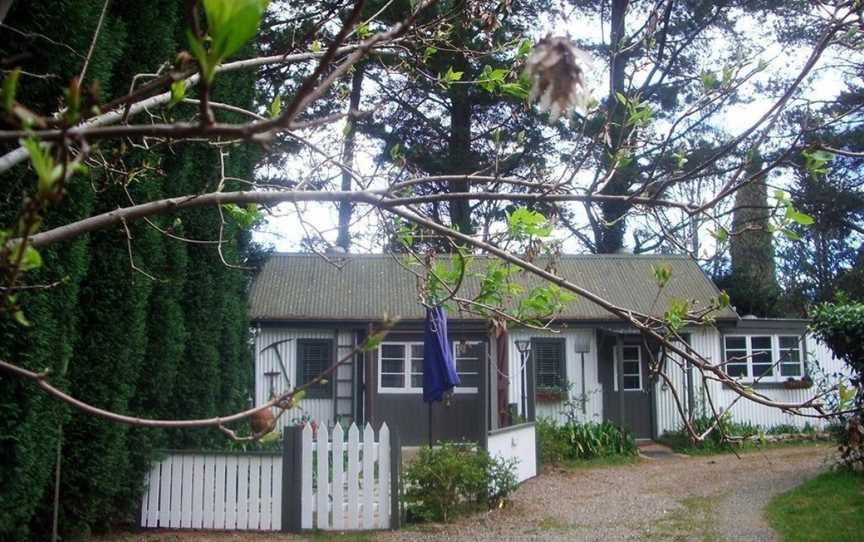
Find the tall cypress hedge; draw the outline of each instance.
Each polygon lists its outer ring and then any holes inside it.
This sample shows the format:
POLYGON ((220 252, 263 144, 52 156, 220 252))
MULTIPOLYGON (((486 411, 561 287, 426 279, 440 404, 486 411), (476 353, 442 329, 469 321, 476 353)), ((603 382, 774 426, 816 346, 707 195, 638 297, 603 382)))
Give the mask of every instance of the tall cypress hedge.
MULTIPOLYGON (((244 271, 224 266, 213 244, 191 244, 163 235, 142 221, 126 229, 120 226, 42 250, 45 266, 27 278, 40 284, 63 280, 59 287, 19 297, 33 326, 25 328, 7 318, 0 318, 0 358, 37 370, 69 368, 64 378, 51 380, 88 402, 117 411, 160 417, 210 416, 244 407, 249 396, 251 374, 244 271)), ((43 540, 50 533, 56 446, 62 432, 61 533, 65 540, 82 539, 115 523, 131 520, 143 487, 143 474, 158 447, 219 446, 225 442, 217 430, 171 432, 122 426, 71 411, 27 384, 0 374, 0 540, 43 540)), ((123 183, 137 202, 206 189, 219 179, 218 149, 195 143, 175 144, 153 152, 120 150, 117 144, 102 143, 99 150, 127 175, 92 168, 90 178, 75 178, 62 202, 48 211, 45 227, 129 204, 123 183)), ((30 36, 0 44, 0 58, 29 53, 21 67, 30 72, 56 74, 58 78, 22 78, 17 98, 42 113, 52 113, 68 81, 79 73, 103 4, 102 0, 68 1, 37 0, 14 3, 4 23, 30 36)), ((125 93, 136 73, 151 73, 185 47, 181 1, 155 0, 148 2, 111 2, 84 83, 97 82, 103 99, 125 93)), ((202 209, 154 219, 155 225, 178 236, 214 240, 221 220, 217 209, 202 209)), ((36 184, 26 165, 0 176, 5 193, 0 199, 0 228, 12 222, 23 198, 36 184)), ((233 74, 218 77, 213 98, 251 107, 254 92, 254 74, 233 74)), ((241 265, 249 250, 249 237, 228 220, 223 251, 226 261, 241 265)), ((257 152, 241 146, 229 149, 227 175, 251 178, 257 152)))

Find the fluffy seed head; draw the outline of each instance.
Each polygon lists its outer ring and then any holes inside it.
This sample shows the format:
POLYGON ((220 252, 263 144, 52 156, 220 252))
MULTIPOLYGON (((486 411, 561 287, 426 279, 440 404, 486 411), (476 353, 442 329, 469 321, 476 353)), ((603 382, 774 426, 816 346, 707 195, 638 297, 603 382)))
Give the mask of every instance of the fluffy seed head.
POLYGON ((541 111, 548 111, 550 115, 550 123, 556 122, 561 115, 571 110, 585 114, 590 96, 585 83, 585 75, 588 62, 587 56, 573 45, 569 38, 547 36, 536 44, 526 60, 525 72, 533 81, 531 92, 529 97, 530 101, 539 100, 538 106, 541 111))

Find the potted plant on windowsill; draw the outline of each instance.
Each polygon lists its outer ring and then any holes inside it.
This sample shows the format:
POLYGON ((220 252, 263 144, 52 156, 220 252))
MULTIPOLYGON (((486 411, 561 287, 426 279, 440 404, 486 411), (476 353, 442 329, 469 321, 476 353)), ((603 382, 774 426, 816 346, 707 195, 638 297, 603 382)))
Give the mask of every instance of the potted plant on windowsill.
POLYGON ((558 387, 544 387, 536 387, 535 397, 537 402, 559 402, 567 399, 569 397, 566 389, 558 387))
POLYGON ((784 383, 784 389, 807 389, 812 387, 813 383, 812 379, 809 375, 805 375, 803 378, 797 379, 791 377, 787 379, 784 383))

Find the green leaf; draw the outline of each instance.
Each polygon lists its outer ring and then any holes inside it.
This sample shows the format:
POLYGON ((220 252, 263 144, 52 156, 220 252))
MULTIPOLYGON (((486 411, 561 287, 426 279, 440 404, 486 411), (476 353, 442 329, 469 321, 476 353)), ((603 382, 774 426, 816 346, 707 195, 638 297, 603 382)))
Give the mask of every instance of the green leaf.
POLYGON ((271 118, 277 118, 281 113, 281 104, 282 106, 281 96, 277 95, 272 102, 270 106, 269 111, 271 118))
POLYGON ((7 74, 3 81, 2 88, 0 91, 0 101, 4 110, 7 112, 11 111, 14 104, 17 88, 17 84, 21 73, 21 69, 15 69, 8 73, 7 74))
POLYGON ((443 75, 439 73, 439 81, 444 88, 449 88, 450 84, 456 81, 460 81, 462 79, 464 72, 460 71, 454 71, 451 65, 443 75))
POLYGON ((235 204, 231 203, 222 205, 222 207, 237 224, 243 229, 247 229, 260 219, 261 215, 256 204, 249 204, 244 209, 235 204))
POLYGON ((369 28, 368 21, 364 21, 357 24, 356 30, 357 36, 361 39, 366 39, 371 34, 369 28))
POLYGON ((177 104, 181 102, 185 98, 186 92, 186 84, 185 80, 179 80, 173 82, 170 87, 171 97, 168 105, 168 109, 173 108, 177 104))
POLYGON ((784 228, 780 231, 786 238, 792 241, 796 241, 800 240, 800 235, 788 228, 784 228))
POLYGON ((199 64, 202 76, 206 81, 211 82, 214 75, 215 66, 211 63, 206 51, 200 39, 194 35, 195 34, 188 30, 186 32, 188 44, 193 55, 198 63, 199 64))
POLYGON ((532 40, 527 39, 523 39, 520 43, 516 54, 516 58, 522 58, 527 57, 531 50, 533 46, 532 40))
POLYGON ((47 194, 53 189, 54 185, 59 178, 62 172, 62 167, 59 165, 55 165, 53 158, 50 154, 50 150, 47 144, 41 143, 32 137, 20 142, 23 147, 27 150, 30 157, 31 164, 38 177, 38 189, 41 195, 47 194))
POLYGON ((728 293, 723 289, 718 296, 717 300, 719 308, 724 308, 729 307, 731 303, 731 299, 728 293))
POLYGON ((552 231, 552 227, 541 213, 529 209, 525 207, 519 207, 507 216, 508 224, 508 232, 513 239, 522 240, 532 237, 548 237, 552 231))
POLYGON ((502 93, 517 99, 520 100, 527 100, 530 94, 529 88, 527 88, 520 82, 515 83, 505 83, 500 86, 500 89, 502 93))
POLYGON ((315 40, 310 43, 310 50, 314 53, 320 53, 322 50, 321 43, 317 40, 315 40))
POLYGON ((709 71, 705 71, 701 74, 700 78, 704 91, 709 91, 715 88, 719 85, 719 81, 715 73, 709 71))
POLYGON ((786 210, 785 217, 790 220, 800 225, 804 226, 808 226, 814 224, 814 219, 810 216, 804 213, 802 213, 796 210, 790 205, 785 208, 786 210))
POLYGON ((269 0, 204 0, 203 5, 208 24, 208 33, 211 39, 211 51, 218 64, 235 53, 256 35, 261 21, 266 10, 269 0))
POLYGON ((626 96, 622 93, 616 90, 615 95, 617 100, 621 105, 625 105, 626 106, 628 104, 628 100, 626 96))
POLYGON ((438 49, 434 47, 429 46, 424 49, 424 53, 423 55, 424 61, 427 60, 438 52, 438 49))
POLYGON ((13 316, 16 322, 25 327, 30 327, 32 324, 26 317, 21 309, 13 311, 13 316))
MULTIPOLYGON (((33 247, 29 245, 26 245, 21 261, 20 268, 23 271, 29 271, 41 267, 43 263, 43 260, 40 253, 33 247)), ((13 257, 17 260, 17 255, 13 257)))
POLYGON ((391 160, 396 161, 401 157, 401 148, 400 144, 397 143, 390 148, 389 153, 391 160))
POLYGON ((668 283, 671 278, 672 274, 672 267, 668 264, 656 265, 650 265, 653 273, 655 282, 660 289, 664 288, 668 283))
POLYGON ((715 230, 711 231, 711 235, 720 243, 725 242, 728 238, 728 231, 723 227, 719 227, 715 230))

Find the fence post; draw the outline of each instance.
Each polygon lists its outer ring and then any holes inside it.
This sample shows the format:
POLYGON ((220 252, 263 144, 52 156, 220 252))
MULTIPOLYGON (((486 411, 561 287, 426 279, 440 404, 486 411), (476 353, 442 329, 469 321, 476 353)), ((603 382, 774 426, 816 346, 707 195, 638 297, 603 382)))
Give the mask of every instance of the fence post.
POLYGON ((390 528, 397 531, 401 526, 401 475, 402 457, 401 442, 398 429, 393 428, 390 437, 390 496, 391 500, 390 507, 390 528))
POLYGON ((302 426, 285 427, 283 439, 282 474, 282 532, 288 532, 297 533, 301 531, 301 511, 302 501, 301 497, 302 479, 302 457, 301 448, 302 426))

